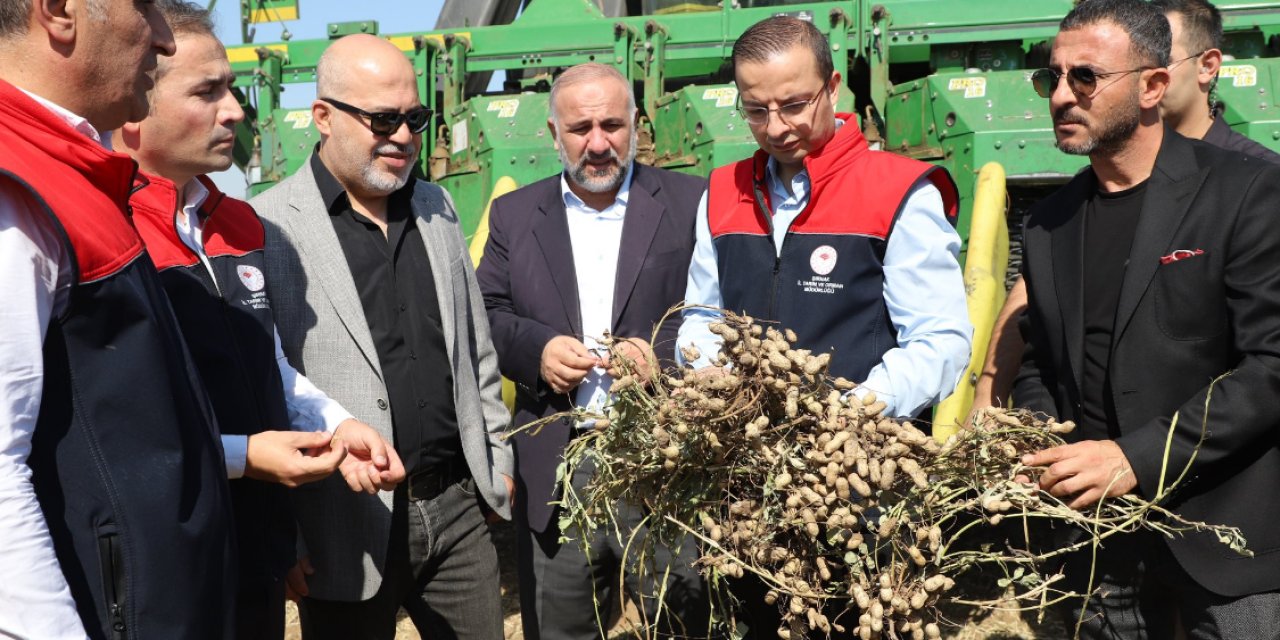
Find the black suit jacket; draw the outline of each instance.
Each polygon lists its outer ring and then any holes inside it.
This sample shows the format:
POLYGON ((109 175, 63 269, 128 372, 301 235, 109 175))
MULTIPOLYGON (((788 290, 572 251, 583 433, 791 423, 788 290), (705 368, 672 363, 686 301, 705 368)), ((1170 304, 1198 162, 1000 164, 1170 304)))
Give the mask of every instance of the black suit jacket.
POLYGON ((1274 163, 1280 163, 1280 155, 1257 142, 1231 129, 1220 116, 1215 119, 1202 139, 1206 142, 1227 150, 1236 151, 1263 160, 1274 163))
MULTIPOLYGON (((1155 499, 1187 466, 1204 427, 1208 433, 1182 484, 1163 502, 1187 518, 1241 527, 1256 558, 1242 558, 1205 533, 1167 540, 1174 555, 1189 575, 1208 590, 1231 597, 1280 588, 1280 402, 1280 190, 1280 168, 1255 158, 1182 137, 1168 128, 1150 180, 1122 283, 1109 368, 1120 433, 1116 440, 1133 466, 1142 496, 1155 499), (1166 472, 1161 469, 1173 414, 1179 413, 1166 472), (1183 248, 1202 254, 1163 263, 1161 258, 1183 248)), ((1089 168, 1034 208, 1026 227, 1024 272, 1030 299, 1022 326, 1028 345, 1014 395, 1018 404, 1066 419, 1080 420, 1083 343, 1082 245, 1084 204, 1096 188, 1095 174, 1089 168)))
MULTIPOLYGON (((494 200, 490 212, 490 235, 477 273, 503 375, 514 381, 517 387, 515 425, 519 426, 573 407, 572 394, 554 394, 540 375, 541 353, 551 338, 566 334, 582 339, 579 298, 565 206, 560 189, 559 174, 494 200)), ((656 324, 669 308, 683 300, 695 237, 696 209, 707 182, 703 179, 635 164, 622 232, 613 305, 613 334, 650 340, 656 324)), ((553 509, 547 504, 556 498, 556 471, 574 427, 558 420, 534 436, 523 434, 514 438, 520 498, 517 503, 533 530, 544 531, 549 526, 553 509)), ((678 313, 662 325, 653 346, 659 360, 672 361, 680 318, 678 313)))

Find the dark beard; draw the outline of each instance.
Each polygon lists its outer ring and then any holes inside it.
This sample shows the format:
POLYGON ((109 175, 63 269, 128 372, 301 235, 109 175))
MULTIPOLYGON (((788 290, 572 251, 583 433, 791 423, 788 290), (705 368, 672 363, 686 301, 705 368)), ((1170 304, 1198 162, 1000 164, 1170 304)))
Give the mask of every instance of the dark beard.
MULTIPOLYGON (((1059 141, 1054 144, 1062 152, 1073 155, 1090 155, 1096 152, 1111 154, 1124 147, 1139 125, 1141 118, 1141 110, 1135 99, 1130 105, 1131 109, 1117 114, 1115 118, 1108 122, 1093 136, 1081 143, 1068 143, 1059 141)), ((1074 123, 1082 123, 1079 119, 1065 118, 1056 116, 1054 121, 1064 121, 1074 123)))

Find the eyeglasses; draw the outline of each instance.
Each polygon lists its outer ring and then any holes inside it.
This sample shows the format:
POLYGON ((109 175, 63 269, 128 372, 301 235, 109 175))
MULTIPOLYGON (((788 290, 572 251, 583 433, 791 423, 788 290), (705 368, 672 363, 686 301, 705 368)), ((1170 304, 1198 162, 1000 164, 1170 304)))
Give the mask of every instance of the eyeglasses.
POLYGON ((1208 49, 1199 52, 1195 54, 1170 62, 1170 64, 1166 67, 1171 70, 1182 63, 1188 60, 1194 59, 1199 57, 1208 51, 1208 49))
POLYGON ((1120 76, 1156 68, 1147 66, 1128 70, 1109 72, 1097 72, 1088 67, 1073 67, 1064 73, 1052 68, 1044 68, 1033 72, 1030 78, 1034 89, 1039 96, 1046 99, 1051 97, 1063 76, 1067 77, 1069 88, 1078 95, 1092 98, 1098 92, 1097 83, 1099 79, 1114 76, 1120 76))
POLYGON ((321 97, 320 100, 330 104, 340 110, 367 120, 370 130, 376 135, 389 137, 397 132, 402 124, 407 124, 411 133, 418 134, 425 130, 432 120, 433 111, 425 107, 413 110, 407 113, 391 112, 369 112, 351 105, 334 99, 321 97))
POLYGON ((776 109, 771 109, 761 106, 747 106, 742 103, 739 94, 737 109, 742 118, 750 124, 755 125, 766 124, 772 112, 777 112, 781 121, 793 125, 793 120, 804 115, 807 111, 826 91, 826 83, 812 97, 806 100, 794 102, 782 105, 776 109))

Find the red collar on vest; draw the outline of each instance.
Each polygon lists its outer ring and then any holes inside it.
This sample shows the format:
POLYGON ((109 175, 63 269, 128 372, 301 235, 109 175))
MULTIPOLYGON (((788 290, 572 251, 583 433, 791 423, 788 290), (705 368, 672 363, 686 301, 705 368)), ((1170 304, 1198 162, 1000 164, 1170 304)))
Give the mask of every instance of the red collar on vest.
MULTIPOLYGON (((815 202, 831 180, 841 175, 842 171, 859 160, 869 149, 859 127, 856 115, 848 113, 840 113, 835 116, 844 123, 824 145, 808 153, 802 160, 810 182, 808 204, 795 222, 796 226, 807 220, 815 202)), ((766 212, 772 210, 771 200, 772 194, 767 182, 767 164, 770 156, 763 150, 758 150, 753 156, 753 178, 755 195, 766 212)))
MULTIPOLYGON (((810 180, 811 191, 817 190, 845 167, 852 163, 869 150, 866 142, 859 128, 856 115, 847 113, 836 114, 836 118, 844 122, 836 131, 832 138, 820 148, 810 151, 802 160, 806 172, 810 180)), ((768 153, 759 149, 754 155, 754 177, 759 184, 765 185, 766 169, 769 158, 768 153)), ((768 188, 762 190, 767 194, 768 188)))
POLYGON ((136 165, 128 155, 108 151, 98 143, 76 130, 54 113, 8 82, 0 80, 0 120, 7 121, 10 134, 74 169, 97 188, 123 207, 127 202, 136 165))
MULTIPOLYGON (((135 191, 130 201, 134 209, 136 226, 157 268, 161 270, 177 266, 193 266, 199 263, 199 257, 181 240, 175 227, 181 194, 173 182, 165 178, 140 172, 135 180, 135 191)), ((206 255, 211 258, 228 255, 238 256, 262 249, 265 238, 263 227, 252 208, 246 202, 224 195, 206 175, 197 178, 210 193, 198 209, 203 222, 202 241, 206 255)))
MULTIPOLYGON (((130 202, 140 211, 145 207, 149 216, 154 212, 160 212, 168 218, 168 223, 173 224, 172 215, 181 205, 180 199, 181 195, 173 182, 161 176, 138 171, 134 179, 133 196, 130 202)), ((202 217, 210 217, 220 206, 226 197, 207 176, 202 175, 195 178, 207 189, 208 195, 199 208, 202 217)))

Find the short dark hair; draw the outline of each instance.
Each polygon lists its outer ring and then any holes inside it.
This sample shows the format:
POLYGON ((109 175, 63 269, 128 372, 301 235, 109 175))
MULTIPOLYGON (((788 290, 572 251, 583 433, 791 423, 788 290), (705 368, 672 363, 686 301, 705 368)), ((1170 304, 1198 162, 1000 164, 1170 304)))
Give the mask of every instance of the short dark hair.
POLYGON ((0 38, 19 35, 27 32, 30 16, 31 0, 0 0, 0 38))
POLYGON ((157 3, 161 13, 168 24, 175 37, 184 35, 207 36, 216 38, 213 14, 205 8, 195 3, 182 0, 162 0, 157 3))
POLYGON ((811 22, 788 16, 776 16, 760 21, 749 28, 734 42, 731 61, 734 67, 744 62, 763 62, 773 56, 787 51, 796 46, 808 48, 814 55, 820 75, 825 79, 830 79, 835 69, 828 40, 811 22))
POLYGON ((1171 33, 1169 24, 1163 13, 1145 0, 1085 0, 1076 5, 1060 23, 1059 31, 1070 31, 1105 22, 1111 22, 1123 29, 1130 37, 1132 52, 1142 64, 1163 68, 1169 64, 1171 41, 1171 33))
POLYGON ((1181 17, 1183 40, 1188 51, 1192 53, 1215 49, 1221 50, 1223 39, 1223 23, 1221 13, 1216 6, 1205 0, 1152 0, 1151 5, 1166 14, 1177 13, 1181 17))

